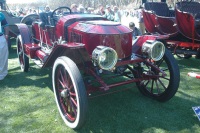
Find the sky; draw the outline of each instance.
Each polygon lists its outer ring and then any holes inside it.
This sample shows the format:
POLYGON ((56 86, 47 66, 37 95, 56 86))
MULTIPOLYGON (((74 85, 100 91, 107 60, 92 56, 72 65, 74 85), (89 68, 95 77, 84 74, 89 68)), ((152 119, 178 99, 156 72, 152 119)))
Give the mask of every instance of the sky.
POLYGON ((19 3, 28 3, 38 1, 36 0, 6 0, 7 5, 8 4, 19 3))

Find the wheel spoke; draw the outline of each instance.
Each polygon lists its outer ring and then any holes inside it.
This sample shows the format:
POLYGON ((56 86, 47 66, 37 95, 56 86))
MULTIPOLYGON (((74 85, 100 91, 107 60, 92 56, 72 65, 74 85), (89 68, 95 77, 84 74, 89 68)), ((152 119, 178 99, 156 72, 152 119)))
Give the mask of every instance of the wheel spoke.
POLYGON ((65 86, 64 83, 59 79, 58 80, 64 90, 65 86))
POLYGON ((19 56, 21 56, 23 52, 20 48, 20 51, 18 53, 19 56))
POLYGON ((58 89, 58 92, 62 92, 63 90, 62 89, 58 89))
POLYGON ((60 95, 60 100, 61 104, 64 114, 68 113, 67 112, 67 107, 63 98, 62 99, 60 95))
POLYGON ((151 93, 153 93, 154 81, 155 80, 152 80, 151 91, 151 93))
POLYGON ((59 73, 60 71, 60 78, 62 79, 59 80, 63 87, 64 88, 66 88, 65 78, 65 74, 66 73, 62 72, 62 68, 61 67, 59 73))
POLYGON ((68 90, 71 91, 73 87, 73 84, 69 85, 71 86, 68 85, 68 90))
POLYGON ((70 104, 72 108, 75 115, 76 117, 77 115, 77 110, 76 112, 77 108, 75 105, 74 107, 74 105, 71 100, 70 103, 70 104))
POLYGON ((65 84, 66 88, 68 83, 67 80, 69 77, 67 74, 67 73, 64 67, 63 66, 62 71, 64 80, 63 80, 65 84))
POLYGON ((76 94, 72 92, 70 92, 70 96, 76 96, 76 94))
POLYGON ((166 68, 164 69, 162 69, 162 71, 166 71, 170 69, 166 68))
POLYGON ((160 93, 160 89, 158 85, 157 80, 155 80, 157 91, 159 95, 160 93))
POLYGON ((74 85, 70 83, 71 79, 70 80, 70 76, 68 76, 66 70, 63 68, 65 67, 61 68, 60 73, 61 80, 59 80, 59 81, 64 89, 66 89, 70 90, 73 86, 74 85), (70 86, 70 87, 69 88, 69 86, 70 86))
POLYGON ((77 107, 77 103, 71 96, 70 99, 75 106, 77 107))
POLYGON ((159 78, 158 80, 165 90, 167 89, 163 83, 159 78))
POLYGON ((72 87, 73 89, 73 84, 71 83, 71 79, 69 75, 66 79, 66 82, 67 86, 66 86, 69 91, 71 90, 72 87))
POLYGON ((171 79, 164 77, 160 77, 169 81, 171 79))
POLYGON ((69 121, 74 121, 75 117, 73 116, 76 116, 74 110, 73 112, 72 107, 69 100, 67 100, 67 107, 66 105, 67 109, 65 110, 67 110, 65 114, 66 119, 71 120, 69 121))
POLYGON ((70 100, 67 100, 67 111, 70 115, 72 111, 72 109, 70 105, 70 100))
POLYGON ((164 60, 163 59, 161 60, 158 62, 157 61, 157 66, 160 67, 160 66, 163 62, 164 60))
POLYGON ((144 86, 146 87, 150 81, 148 80, 144 86))

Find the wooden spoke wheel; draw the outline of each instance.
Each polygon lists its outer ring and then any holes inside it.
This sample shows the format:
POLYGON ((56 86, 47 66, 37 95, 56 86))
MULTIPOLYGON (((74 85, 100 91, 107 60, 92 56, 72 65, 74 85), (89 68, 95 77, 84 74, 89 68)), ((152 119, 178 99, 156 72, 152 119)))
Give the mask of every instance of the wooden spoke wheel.
POLYGON ((163 102, 167 101, 173 97, 177 91, 177 90, 179 86, 180 78, 180 74, 178 65, 176 61, 172 55, 167 49, 164 56, 160 61, 154 62, 150 62, 157 66, 167 75, 163 76, 162 77, 162 73, 157 71, 156 69, 151 67, 151 66, 145 64, 145 62, 143 66, 142 65, 136 68, 139 72, 141 74, 137 74, 134 76, 139 77, 145 77, 145 75, 152 77, 151 79, 147 80, 143 80, 139 82, 137 82, 137 85, 141 93, 147 96, 157 100, 161 102, 163 102))
POLYGON ((79 70, 75 63, 70 59, 67 57, 62 56, 62 57, 57 58, 54 64, 53 69, 52 76, 53 88, 57 105, 58 108, 61 116, 67 126, 74 129, 80 128, 84 123, 85 122, 88 105, 87 96, 83 80, 79 70))

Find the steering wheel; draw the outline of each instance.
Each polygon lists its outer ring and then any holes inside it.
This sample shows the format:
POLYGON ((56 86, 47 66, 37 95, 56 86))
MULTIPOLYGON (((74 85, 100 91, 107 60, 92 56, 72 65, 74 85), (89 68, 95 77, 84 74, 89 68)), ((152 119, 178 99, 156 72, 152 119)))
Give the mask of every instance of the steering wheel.
POLYGON ((55 26, 56 19, 57 21, 59 17, 65 14, 71 14, 72 13, 70 8, 65 6, 61 7, 59 7, 54 10, 51 14, 50 16, 51 22, 51 24, 55 26), (57 14, 56 15, 57 11, 61 11, 61 13, 57 14), (65 10, 69 12, 63 12, 63 10, 65 11, 65 10))
POLYGON ((60 11, 65 10, 69 11, 69 15, 70 14, 72 13, 70 8, 65 6, 61 7, 59 7, 55 9, 52 13, 50 17, 55 20, 57 16, 56 13, 57 11, 62 10, 60 11))

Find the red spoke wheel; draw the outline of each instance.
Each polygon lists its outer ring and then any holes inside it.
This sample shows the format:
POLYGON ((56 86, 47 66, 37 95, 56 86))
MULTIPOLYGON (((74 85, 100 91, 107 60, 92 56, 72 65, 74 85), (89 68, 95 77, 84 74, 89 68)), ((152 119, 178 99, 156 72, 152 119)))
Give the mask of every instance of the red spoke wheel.
POLYGON ((25 56, 23 43, 21 35, 18 35, 17 40, 17 53, 21 69, 23 72, 28 72, 29 66, 29 59, 26 55, 25 56))
POLYGON ((57 58, 55 62, 53 67, 52 78, 54 92, 57 105, 58 108, 61 116, 67 126, 74 129, 80 128, 84 123, 86 118, 86 115, 88 107, 87 95, 82 77, 78 68, 76 65, 72 60, 67 57, 62 56, 62 57, 57 58))
POLYGON ((162 73, 155 70, 156 69, 149 66, 144 63, 144 65, 136 68, 140 72, 139 76, 138 74, 136 75, 137 77, 146 76, 144 75, 152 76, 152 79, 148 80, 144 80, 136 83, 141 93, 145 95, 146 96, 150 97, 159 101, 162 102, 168 101, 170 99, 174 96, 178 89, 180 80, 180 74, 178 65, 172 54, 167 50, 166 51, 164 57, 159 61, 155 62, 151 62, 155 65, 159 67, 166 75, 162 77, 162 73))

